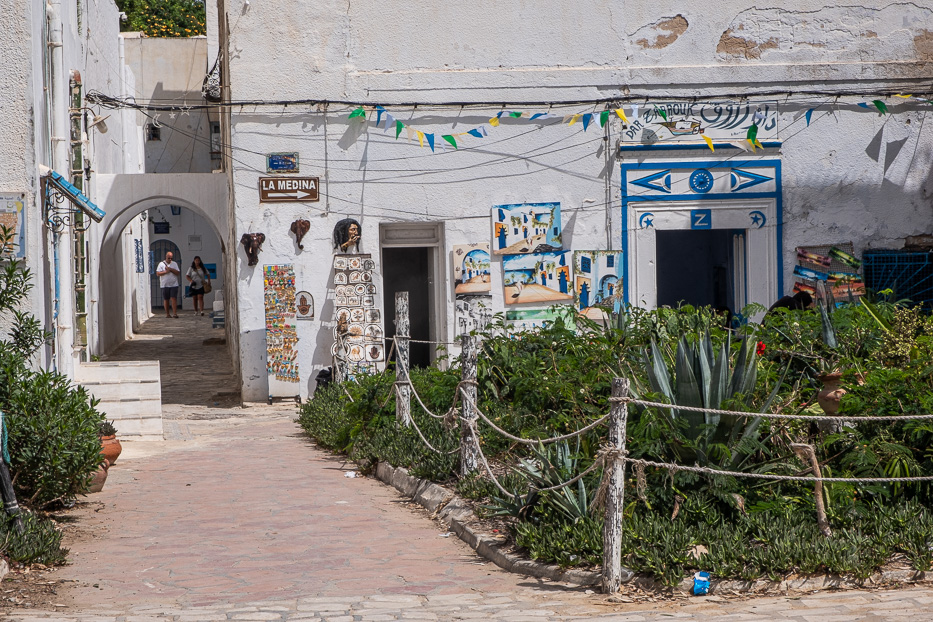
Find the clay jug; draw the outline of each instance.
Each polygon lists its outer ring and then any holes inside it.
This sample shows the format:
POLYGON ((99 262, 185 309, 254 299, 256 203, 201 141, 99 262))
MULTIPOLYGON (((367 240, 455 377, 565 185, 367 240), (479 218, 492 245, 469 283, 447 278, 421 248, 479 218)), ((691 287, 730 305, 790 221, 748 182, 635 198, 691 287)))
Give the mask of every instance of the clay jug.
POLYGON ((819 404, 826 415, 833 416, 837 415, 841 398, 847 393, 841 386, 842 373, 838 372, 819 375, 818 379, 823 383, 823 387, 818 394, 817 398, 819 404))

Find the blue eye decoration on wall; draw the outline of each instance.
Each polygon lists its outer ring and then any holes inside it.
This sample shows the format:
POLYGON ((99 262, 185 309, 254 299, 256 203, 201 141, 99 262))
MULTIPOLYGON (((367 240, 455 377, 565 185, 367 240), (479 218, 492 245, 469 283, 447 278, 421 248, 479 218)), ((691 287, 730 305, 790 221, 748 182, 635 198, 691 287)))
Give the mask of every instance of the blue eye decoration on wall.
POLYGON ((697 193, 707 193, 713 188, 713 177, 709 170, 705 169, 697 169, 690 175, 689 184, 691 190, 697 193))

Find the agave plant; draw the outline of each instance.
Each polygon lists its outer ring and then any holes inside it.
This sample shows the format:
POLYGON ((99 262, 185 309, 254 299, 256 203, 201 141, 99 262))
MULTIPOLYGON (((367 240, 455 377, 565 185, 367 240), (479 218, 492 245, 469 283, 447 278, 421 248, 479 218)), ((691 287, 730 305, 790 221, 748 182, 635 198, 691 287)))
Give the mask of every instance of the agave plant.
MULTIPOLYGON (((754 335, 745 336, 736 355, 731 358, 731 337, 724 340, 716 351, 709 333, 701 333, 695 343, 685 337, 680 338, 674 358, 674 373, 673 378, 661 349, 652 339, 651 354, 644 353, 644 364, 651 389, 665 396, 673 405, 719 409, 728 401, 733 411, 744 406, 753 393, 757 382, 757 361, 754 335)), ((761 418, 701 412, 672 408, 670 414, 672 420, 685 420, 687 437, 697 449, 696 461, 703 463, 708 462, 707 449, 711 444, 723 444, 729 449, 733 464, 737 464, 742 454, 734 449, 747 445, 747 441, 755 437, 761 418)), ((774 399, 780 386, 779 381, 759 412, 766 411, 774 399)))

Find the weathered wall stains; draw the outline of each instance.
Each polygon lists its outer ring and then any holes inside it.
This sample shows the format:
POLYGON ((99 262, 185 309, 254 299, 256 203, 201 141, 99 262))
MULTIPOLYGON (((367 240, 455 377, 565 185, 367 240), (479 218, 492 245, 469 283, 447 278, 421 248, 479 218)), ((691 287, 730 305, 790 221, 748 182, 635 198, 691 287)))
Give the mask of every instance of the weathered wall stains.
POLYGON ((732 29, 728 29, 722 35, 716 49, 717 53, 732 56, 741 56, 747 59, 757 59, 761 58, 762 51, 778 48, 778 42, 775 38, 771 38, 766 41, 760 43, 751 39, 734 34, 732 29))
POLYGON ((634 33, 633 38, 638 37, 634 43, 644 49, 662 49, 674 43, 688 28, 688 21, 683 15, 679 14, 673 17, 664 18, 652 24, 647 25, 639 29, 634 33))
POLYGON ((926 29, 921 29, 913 40, 917 58, 920 60, 926 61, 933 60, 933 32, 926 29))
POLYGON ((736 16, 722 33, 716 49, 718 56, 725 59, 760 59, 767 55, 769 62, 824 62, 827 54, 832 54, 834 62, 869 62, 917 59, 921 61, 933 59, 933 33, 926 28, 933 22, 933 6, 921 3, 901 2, 878 8, 867 6, 825 6, 817 10, 804 11, 779 8, 762 9, 754 8, 743 11, 736 16))

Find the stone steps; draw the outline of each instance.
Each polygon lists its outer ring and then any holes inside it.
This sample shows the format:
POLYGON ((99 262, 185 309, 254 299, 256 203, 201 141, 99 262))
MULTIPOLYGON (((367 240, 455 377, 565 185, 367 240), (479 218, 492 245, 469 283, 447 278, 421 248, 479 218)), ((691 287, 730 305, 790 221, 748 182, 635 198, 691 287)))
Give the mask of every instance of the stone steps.
POLYGON ((128 440, 162 440, 163 436, 160 367, 159 361, 126 361, 122 362, 97 362, 81 364, 75 371, 75 382, 83 387, 100 402, 97 407, 117 427, 119 439, 128 440))

